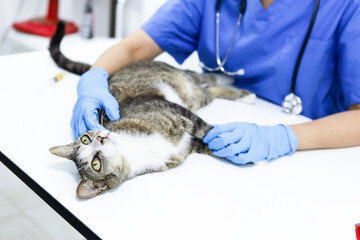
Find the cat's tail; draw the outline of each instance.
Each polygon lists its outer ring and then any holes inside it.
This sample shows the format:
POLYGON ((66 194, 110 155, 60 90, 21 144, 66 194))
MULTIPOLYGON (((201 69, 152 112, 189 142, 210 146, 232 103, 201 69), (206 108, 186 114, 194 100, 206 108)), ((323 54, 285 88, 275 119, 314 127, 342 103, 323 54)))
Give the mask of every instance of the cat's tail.
POLYGON ((192 136, 191 152, 198 153, 202 153, 207 154, 211 156, 215 156, 212 154, 212 150, 209 149, 207 144, 205 144, 202 140, 205 136, 213 127, 197 115, 192 112, 186 108, 183 107, 175 103, 170 102, 166 102, 171 106, 172 112, 173 110, 175 114, 178 114, 184 118, 184 126, 187 132, 189 132, 192 136))
POLYGON ((60 44, 65 34, 65 31, 66 25, 63 21, 59 21, 55 32, 51 38, 49 48, 50 54, 52 58, 59 67, 70 72, 80 75, 84 73, 88 70, 90 69, 91 65, 85 63, 77 62, 71 60, 64 56, 60 49, 60 44))
POLYGON ((192 146, 191 152, 195 153, 199 153, 206 154, 212 156, 214 156, 212 150, 208 148, 208 145, 203 142, 202 139, 197 138, 193 138, 192 141, 192 146))

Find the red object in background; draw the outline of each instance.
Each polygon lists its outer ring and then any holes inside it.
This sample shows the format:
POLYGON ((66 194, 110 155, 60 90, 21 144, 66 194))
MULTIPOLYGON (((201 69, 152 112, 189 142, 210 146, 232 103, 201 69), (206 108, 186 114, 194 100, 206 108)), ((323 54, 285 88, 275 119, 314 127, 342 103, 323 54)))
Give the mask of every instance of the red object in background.
MULTIPOLYGON (((14 23, 13 26, 16 30, 28 33, 42 36, 47 37, 51 37, 55 31, 57 22, 59 21, 58 16, 58 0, 49 0, 49 4, 47 16, 43 18, 36 18, 32 19, 22 22, 14 23)), ((66 25, 66 34, 68 34, 73 33, 78 31, 78 28, 74 23, 65 21, 66 25)))
POLYGON ((359 223, 355 224, 356 239, 359 240, 360 240, 360 223, 359 223))

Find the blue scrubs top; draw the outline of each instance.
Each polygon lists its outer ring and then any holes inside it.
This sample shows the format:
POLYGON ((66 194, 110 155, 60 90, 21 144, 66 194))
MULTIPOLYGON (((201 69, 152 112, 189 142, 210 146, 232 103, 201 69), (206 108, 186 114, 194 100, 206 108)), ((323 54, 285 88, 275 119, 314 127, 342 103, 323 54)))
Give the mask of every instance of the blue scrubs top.
MULTIPOLYGON (((359 0, 321 0, 320 6, 314 27, 306 48, 298 74, 295 93, 300 96, 303 102, 303 115, 315 119, 348 109, 349 105, 360 103, 360 13, 359 0)), ((235 85, 241 88, 248 89, 263 98, 280 105, 286 95, 290 92, 292 76, 297 57, 310 22, 315 0, 275 0, 265 11, 262 6, 260 0, 248 0, 246 10, 232 49, 225 67, 226 71, 236 71, 240 68, 244 68, 246 75, 236 77, 235 85)), ((149 21, 141 26, 161 48, 172 55, 180 64, 194 51, 198 51, 200 59, 207 67, 217 67, 215 49, 215 8, 216 0, 170 0, 163 5, 149 21)), ((235 29, 240 1, 236 0, 222 0, 220 15, 220 58, 224 58, 235 29)))

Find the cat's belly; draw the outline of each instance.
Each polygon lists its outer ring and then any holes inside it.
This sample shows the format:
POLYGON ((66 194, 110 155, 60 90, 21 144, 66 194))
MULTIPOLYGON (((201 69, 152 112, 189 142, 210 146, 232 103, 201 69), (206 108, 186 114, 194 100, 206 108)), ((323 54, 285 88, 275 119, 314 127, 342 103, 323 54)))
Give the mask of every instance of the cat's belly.
POLYGON ((185 132, 180 141, 176 144, 168 140, 160 134, 156 133, 149 135, 144 134, 138 135, 133 135, 122 132, 118 133, 117 146, 120 153, 128 164, 130 168, 130 177, 149 171, 158 171, 165 166, 169 158, 181 154, 188 153, 188 149, 191 141, 191 135, 185 132))

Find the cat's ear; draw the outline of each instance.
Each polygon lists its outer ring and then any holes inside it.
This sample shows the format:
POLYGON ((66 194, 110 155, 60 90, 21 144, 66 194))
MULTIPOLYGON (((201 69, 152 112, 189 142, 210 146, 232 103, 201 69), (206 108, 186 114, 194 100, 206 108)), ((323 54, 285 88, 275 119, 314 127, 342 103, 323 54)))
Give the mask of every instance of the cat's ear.
POLYGON ((49 149, 50 152, 55 155, 61 157, 66 158, 71 160, 75 160, 74 159, 76 152, 76 144, 74 141, 73 143, 66 145, 60 146, 56 146, 49 149))
POLYGON ((83 178, 82 177, 78 185, 76 192, 77 197, 84 199, 93 197, 101 193, 102 192, 107 190, 107 186, 100 183, 97 183, 91 180, 90 180, 83 178))

